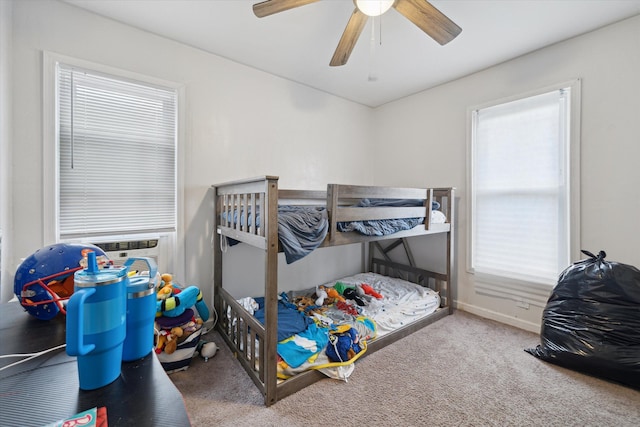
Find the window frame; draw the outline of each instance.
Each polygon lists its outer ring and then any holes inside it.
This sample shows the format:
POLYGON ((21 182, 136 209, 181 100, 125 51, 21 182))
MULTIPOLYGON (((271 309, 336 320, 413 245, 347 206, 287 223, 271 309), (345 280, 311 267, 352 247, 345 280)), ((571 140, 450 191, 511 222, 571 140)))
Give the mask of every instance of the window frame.
MULTIPOLYGON (((181 275, 184 271, 184 254, 178 254, 179 243, 184 235, 183 219, 184 209, 184 142, 185 138, 184 129, 185 88, 183 84, 169 81, 113 67, 55 53, 43 51, 43 144, 42 148, 43 158, 43 227, 42 246, 64 241, 60 236, 59 221, 59 163, 57 154, 60 148, 57 102, 59 96, 56 71, 58 63, 89 70, 127 80, 133 80, 174 89, 177 95, 176 150, 176 232, 161 232, 143 233, 139 235, 127 235, 127 239, 144 238, 159 236, 169 236, 168 242, 169 266, 175 274, 181 275)), ((121 235, 103 237, 118 239, 124 237, 121 235)))
POLYGON ((568 241, 570 263, 580 259, 580 148, 581 82, 580 78, 571 80, 473 106, 467 109, 467 189, 467 216, 468 220, 467 237, 467 250, 466 271, 473 276, 476 287, 476 291, 480 290, 489 295, 501 297, 506 297, 519 301, 524 301, 544 306, 548 297, 548 293, 552 285, 520 279, 515 279, 495 274, 475 271, 473 267, 474 247, 474 176, 474 116, 476 111, 570 87, 568 141, 567 177, 568 181, 569 203, 567 214, 569 236, 568 241))

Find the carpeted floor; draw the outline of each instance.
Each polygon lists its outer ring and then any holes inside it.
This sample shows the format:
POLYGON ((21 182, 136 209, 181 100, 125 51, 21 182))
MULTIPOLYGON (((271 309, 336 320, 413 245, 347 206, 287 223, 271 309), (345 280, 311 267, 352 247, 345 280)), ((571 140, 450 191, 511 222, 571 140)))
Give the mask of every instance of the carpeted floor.
POLYGON ((194 358, 188 370, 174 373, 170 377, 182 393, 193 426, 424 426, 640 426, 640 391, 582 374, 544 362, 524 352, 540 343, 538 335, 456 310, 453 314, 395 343, 359 360, 348 382, 328 379, 318 382, 268 407, 264 407, 262 396, 216 332, 210 333, 203 338, 218 343, 218 354, 207 362, 198 357, 194 358))

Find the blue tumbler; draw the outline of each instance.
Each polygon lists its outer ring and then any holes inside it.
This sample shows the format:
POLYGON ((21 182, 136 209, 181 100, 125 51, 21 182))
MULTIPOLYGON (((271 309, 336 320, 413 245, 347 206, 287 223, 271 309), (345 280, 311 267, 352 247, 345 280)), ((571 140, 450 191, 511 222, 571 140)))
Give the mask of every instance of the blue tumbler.
POLYGON ((154 259, 148 257, 128 258, 124 265, 128 270, 135 261, 142 261, 147 263, 149 270, 149 275, 137 275, 131 276, 129 271, 129 284, 127 285, 126 336, 124 343, 122 361, 133 361, 147 356, 152 350, 154 346, 154 326, 156 311, 156 277, 157 267, 154 259))
POLYGON ((123 346, 126 332, 126 288, 128 283, 127 268, 121 267, 98 269, 95 252, 88 252, 88 268, 74 274, 74 292, 67 304, 66 331, 66 351, 68 355, 77 357, 80 390, 92 390, 105 386, 116 380, 120 376, 123 346))

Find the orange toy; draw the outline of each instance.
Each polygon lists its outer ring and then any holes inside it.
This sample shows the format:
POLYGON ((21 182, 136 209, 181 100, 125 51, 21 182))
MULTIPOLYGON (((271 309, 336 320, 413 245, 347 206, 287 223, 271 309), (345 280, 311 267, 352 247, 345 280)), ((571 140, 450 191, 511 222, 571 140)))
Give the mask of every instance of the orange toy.
POLYGON ((378 299, 382 299, 383 297, 382 295, 377 292, 369 285, 363 282, 360 286, 365 293, 365 294, 373 296, 378 299))
POLYGON ((344 297, 335 289, 330 287, 326 287, 325 290, 330 298, 333 298, 339 301, 344 302, 346 301, 344 297))

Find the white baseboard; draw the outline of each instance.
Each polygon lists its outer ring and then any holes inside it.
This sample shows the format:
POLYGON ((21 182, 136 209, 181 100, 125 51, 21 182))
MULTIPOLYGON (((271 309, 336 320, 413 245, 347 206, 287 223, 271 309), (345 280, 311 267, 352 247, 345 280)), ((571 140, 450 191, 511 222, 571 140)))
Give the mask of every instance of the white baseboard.
POLYGON ((472 305, 455 301, 454 306, 458 309, 482 317, 497 321, 508 325, 539 334, 541 325, 537 323, 530 322, 525 320, 506 315, 502 313, 497 312, 472 305))

